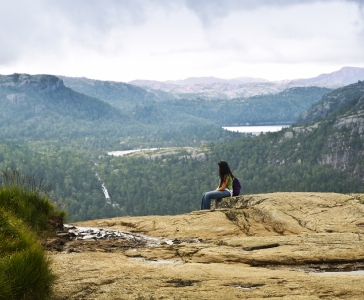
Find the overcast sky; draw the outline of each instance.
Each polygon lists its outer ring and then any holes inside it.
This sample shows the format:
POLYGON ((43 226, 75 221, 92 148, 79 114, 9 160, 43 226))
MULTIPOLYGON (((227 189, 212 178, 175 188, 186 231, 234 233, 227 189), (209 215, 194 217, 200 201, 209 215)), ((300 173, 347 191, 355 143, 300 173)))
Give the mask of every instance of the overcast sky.
POLYGON ((333 72, 344 66, 364 67, 364 4, 363 0, 152 0, 0 0, 0 74, 24 73, 64 75, 125 82, 136 79, 163 80, 183 79, 189 77, 213 76, 223 78, 234 78, 243 76, 264 78, 274 80, 315 77, 320 74, 333 72))

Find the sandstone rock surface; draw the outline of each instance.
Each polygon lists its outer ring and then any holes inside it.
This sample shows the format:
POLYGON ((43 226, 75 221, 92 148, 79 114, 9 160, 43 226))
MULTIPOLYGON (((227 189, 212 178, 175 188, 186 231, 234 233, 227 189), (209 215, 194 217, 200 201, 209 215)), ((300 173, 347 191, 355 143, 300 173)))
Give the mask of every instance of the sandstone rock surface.
POLYGON ((156 238, 163 242, 152 245, 122 240, 75 240, 63 239, 57 251, 49 251, 55 270, 59 276, 54 299, 271 299, 363 299, 364 291, 363 285, 364 273, 322 273, 329 270, 364 270, 364 195, 348 195, 329 193, 271 193, 273 194, 250 195, 224 199, 214 205, 210 211, 197 211, 182 215, 164 216, 124 217, 83 222, 74 225, 118 230, 156 238))

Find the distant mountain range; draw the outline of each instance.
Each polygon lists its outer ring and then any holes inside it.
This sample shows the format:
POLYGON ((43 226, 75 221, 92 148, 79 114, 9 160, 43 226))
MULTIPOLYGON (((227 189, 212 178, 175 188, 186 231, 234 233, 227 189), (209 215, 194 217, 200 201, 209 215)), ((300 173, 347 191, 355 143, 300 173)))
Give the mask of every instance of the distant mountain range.
POLYGON ((160 82, 162 81, 142 80, 134 80, 129 82, 130 84, 145 88, 149 91, 158 90, 170 93, 179 98, 193 98, 226 99, 248 97, 259 95, 274 94, 293 87, 304 87, 313 86, 331 88, 336 88, 357 82, 359 80, 364 80, 364 68, 352 67, 343 67, 342 69, 328 74, 322 74, 313 78, 276 81, 269 81, 265 79, 244 77, 232 79, 224 79, 212 77, 194 77, 183 80, 160 82))
POLYGON ((224 79, 213 77, 190 77, 183 80, 170 80, 166 81, 167 83, 183 85, 205 84, 222 83, 238 84, 245 83, 267 82, 268 82, 268 80, 260 78, 245 77, 241 77, 233 79, 224 79))
POLYGON ((63 76, 18 74, 8 75, 0 75, 0 138, 60 139, 84 139, 92 136, 96 139, 132 136, 138 136, 170 130, 179 130, 190 125, 211 125, 222 126, 226 125, 292 123, 313 104, 319 101, 321 97, 332 90, 322 86, 341 86, 346 83, 364 79, 364 68, 351 68, 347 67, 333 73, 321 75, 315 78, 276 82, 268 82, 263 79, 249 78, 225 80, 212 77, 192 78, 177 82, 147 82, 142 84, 154 87, 147 88, 121 82, 103 81, 84 78, 72 78, 63 76), (231 83, 235 80, 241 83, 231 83), (258 96, 247 97, 254 94, 258 96), (226 111, 225 115, 220 113, 226 111))
MULTIPOLYGON (((191 92, 190 99, 175 97, 170 93, 153 89, 147 90, 141 87, 119 82, 93 80, 85 78, 73 78, 60 76, 66 85, 76 91, 102 100, 120 109, 124 112, 132 116, 140 122, 151 125, 155 124, 169 126, 182 125, 188 123, 187 118, 194 117, 190 121, 196 124, 205 120, 221 126, 248 124, 290 124, 296 120, 300 114, 306 110, 323 95, 331 91, 331 89, 319 87, 294 87, 267 95, 262 95, 233 100, 222 95, 213 101, 208 97, 191 92), (221 110, 216 107, 224 107, 230 111, 228 114, 221 114, 221 110)), ((173 84, 177 88, 188 88, 188 85, 173 84)), ((203 80, 215 80, 212 76, 203 80)), ((192 78, 185 82, 199 80, 192 78)))
POLYGON ((306 86, 317 86, 324 87, 335 88, 355 83, 360 80, 364 80, 364 68, 354 67, 344 67, 337 71, 327 74, 322 74, 316 77, 307 79, 298 79, 290 81, 291 84, 306 86))

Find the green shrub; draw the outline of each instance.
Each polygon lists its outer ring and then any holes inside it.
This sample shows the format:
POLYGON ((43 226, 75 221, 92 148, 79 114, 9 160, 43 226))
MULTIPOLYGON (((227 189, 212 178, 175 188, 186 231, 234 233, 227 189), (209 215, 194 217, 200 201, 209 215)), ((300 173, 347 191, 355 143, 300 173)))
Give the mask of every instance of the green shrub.
POLYGON ((0 207, 5 208, 24 221, 35 230, 46 230, 49 217, 54 214, 54 206, 48 199, 40 197, 36 192, 26 191, 19 187, 15 186, 10 186, 0 189, 0 207))
POLYGON ((19 219, 14 217, 11 213, 7 212, 3 209, 0 208, 0 242, 0 257, 3 257, 7 255, 10 255, 15 252, 24 250, 34 245, 37 241, 35 235, 28 229, 27 231, 23 221, 19 219))
POLYGON ((44 237, 43 233, 49 232, 49 225, 52 220, 59 218, 63 219, 66 214, 62 211, 57 211, 53 203, 48 199, 47 194, 50 188, 44 185, 41 180, 38 185, 33 176, 24 176, 14 169, 7 169, 0 174, 0 300, 44 300, 50 298, 55 277, 51 270, 49 262, 39 240, 40 237, 44 237))
POLYGON ((0 208, 3 208, 11 212, 19 218, 23 220, 36 231, 44 231, 48 230, 48 220, 55 215, 61 216, 63 218, 66 214, 62 211, 56 211, 54 204, 45 196, 50 189, 48 186, 43 185, 42 180, 38 185, 32 176, 24 176, 14 169, 8 169, 3 171, 0 177, 0 208))
POLYGON ((50 267, 50 263, 46 256, 44 251, 38 241, 35 233, 29 229, 27 225, 21 220, 17 218, 12 214, 1 209, 0 214, 0 300, 16 300, 20 299, 25 300, 36 299, 38 300, 49 299, 52 291, 52 286, 55 279, 50 267))

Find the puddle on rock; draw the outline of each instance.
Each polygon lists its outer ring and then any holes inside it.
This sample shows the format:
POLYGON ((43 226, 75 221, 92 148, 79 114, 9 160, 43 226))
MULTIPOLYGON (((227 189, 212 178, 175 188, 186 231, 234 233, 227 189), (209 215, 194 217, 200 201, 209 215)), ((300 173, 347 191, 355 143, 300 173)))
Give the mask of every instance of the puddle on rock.
POLYGON ((177 245, 183 243, 201 243, 202 240, 195 238, 172 239, 168 238, 158 238, 137 233, 110 229, 108 228, 75 226, 66 224, 65 223, 62 231, 57 231, 57 235, 48 239, 44 244, 46 249, 53 252, 79 253, 80 252, 121 252, 135 248, 158 247, 166 245, 177 245))
POLYGON ((160 245, 163 243, 169 244, 173 244, 172 240, 166 239, 160 239, 153 237, 151 237, 140 234, 128 232, 109 229, 92 227, 86 227, 74 226, 66 224, 64 226, 64 232, 60 233, 63 235, 68 233, 68 236, 73 240, 120 240, 118 239, 134 242, 140 244, 144 244, 151 247, 160 245))

